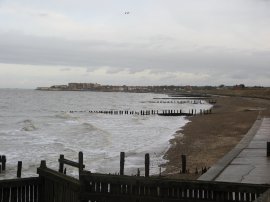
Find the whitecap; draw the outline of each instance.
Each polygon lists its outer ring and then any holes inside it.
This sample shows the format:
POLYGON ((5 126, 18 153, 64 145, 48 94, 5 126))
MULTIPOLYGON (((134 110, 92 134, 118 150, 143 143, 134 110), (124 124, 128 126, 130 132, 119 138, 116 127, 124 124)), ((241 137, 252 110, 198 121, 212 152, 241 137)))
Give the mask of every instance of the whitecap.
POLYGON ((37 128, 34 124, 32 120, 26 119, 28 120, 25 120, 21 123, 23 123, 23 127, 22 127, 21 131, 33 131, 37 130, 37 128))

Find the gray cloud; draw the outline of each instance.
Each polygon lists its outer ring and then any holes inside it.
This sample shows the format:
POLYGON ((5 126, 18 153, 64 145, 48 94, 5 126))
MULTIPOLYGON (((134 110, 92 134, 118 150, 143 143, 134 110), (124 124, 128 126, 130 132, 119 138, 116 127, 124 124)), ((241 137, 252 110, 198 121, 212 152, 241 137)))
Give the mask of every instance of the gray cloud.
MULTIPOLYGON (((119 49, 119 44, 111 43, 107 41, 75 41, 56 38, 35 37, 12 33, 8 35, 0 34, 0 63, 22 64, 43 65, 52 65, 75 66, 87 67, 89 71, 94 70, 100 67, 108 67, 106 72, 110 74, 115 74, 125 70, 132 74, 142 71, 146 69, 151 69, 151 73, 160 74, 167 71, 174 72, 184 72, 202 74, 206 73, 211 75, 217 79, 223 75, 228 75, 236 81, 257 75, 263 77, 265 73, 269 69, 270 59, 268 51, 244 51, 228 50, 225 48, 209 48, 190 51, 178 50, 173 52, 149 50, 147 47, 143 48, 142 44, 137 45, 133 44, 131 49, 129 44, 122 43, 119 49)), ((63 69, 64 72, 69 69, 63 69)))

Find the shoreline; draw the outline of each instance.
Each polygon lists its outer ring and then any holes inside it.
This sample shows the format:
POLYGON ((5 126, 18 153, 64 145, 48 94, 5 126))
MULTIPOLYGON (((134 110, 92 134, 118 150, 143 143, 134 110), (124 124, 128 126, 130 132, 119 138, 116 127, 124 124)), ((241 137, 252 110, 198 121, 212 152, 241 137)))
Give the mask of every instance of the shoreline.
POLYGON ((201 175, 200 172, 202 168, 208 168, 212 166, 221 158, 237 145, 239 141, 243 138, 256 120, 258 115, 265 116, 270 116, 270 105, 269 100, 254 98, 223 96, 221 97, 217 97, 217 103, 212 108, 212 114, 205 116, 198 115, 193 117, 186 117, 190 121, 181 130, 177 131, 174 137, 170 141, 170 147, 165 154, 164 158, 169 161, 164 165, 166 170, 162 172, 162 175, 170 178, 187 179, 196 179, 201 175), (187 155, 187 168, 190 172, 187 174, 180 174, 181 160, 181 155, 183 154, 187 155), (197 167, 199 174, 194 174, 197 167))

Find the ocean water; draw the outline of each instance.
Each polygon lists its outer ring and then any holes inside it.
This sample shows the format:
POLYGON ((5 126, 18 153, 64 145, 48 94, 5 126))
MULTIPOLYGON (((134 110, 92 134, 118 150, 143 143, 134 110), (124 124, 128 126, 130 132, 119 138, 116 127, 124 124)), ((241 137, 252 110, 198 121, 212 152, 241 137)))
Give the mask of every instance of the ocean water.
MULTIPOLYGON (((114 115, 90 113, 86 111, 95 110, 132 110, 136 111, 145 110, 166 110, 170 109, 181 110, 187 112, 192 109, 208 109, 212 106, 204 101, 200 104, 180 103, 153 103, 153 98, 157 98, 168 97, 166 95, 154 94, 142 94, 106 92, 76 92, 23 90, 11 89, 0 89, 0 155, 6 155, 7 159, 7 167, 5 172, 0 174, 0 178, 12 178, 16 177, 17 161, 23 161, 22 177, 36 176, 36 169, 40 164, 40 160, 46 160, 47 166, 54 169, 58 169, 58 159, 60 154, 64 154, 67 159, 78 161, 78 151, 84 152, 84 162, 86 169, 93 172, 106 173, 119 173, 119 158, 121 150, 126 153, 125 166, 125 174, 136 174, 138 167, 144 174, 144 157, 145 153, 150 153, 150 174, 157 174, 160 166, 166 162, 163 156, 170 146, 169 140, 173 138, 177 130, 181 129, 188 121, 185 117, 166 117, 155 115, 146 116, 136 115, 114 115), (83 111, 76 113, 70 113, 70 111, 83 111)), ((68 174, 77 176, 77 170, 70 167, 66 166, 68 174)))

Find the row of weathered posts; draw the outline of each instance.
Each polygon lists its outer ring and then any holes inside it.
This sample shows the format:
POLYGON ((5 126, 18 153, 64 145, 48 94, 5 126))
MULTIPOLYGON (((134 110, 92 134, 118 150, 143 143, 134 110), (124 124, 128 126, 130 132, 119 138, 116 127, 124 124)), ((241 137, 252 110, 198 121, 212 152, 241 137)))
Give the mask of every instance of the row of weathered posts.
POLYGON ((166 100, 168 101, 164 100, 160 100, 156 101, 149 101, 149 103, 155 103, 168 104, 172 103, 176 104, 174 103, 181 104, 201 104, 203 103, 202 100, 183 100, 179 101, 173 100, 166 100))
MULTIPOLYGON (((160 99, 162 100, 154 101, 148 101, 151 103, 160 103, 164 104, 168 103, 167 104, 171 103, 184 104, 201 104, 203 103, 202 100, 176 100, 175 99, 171 100, 173 98, 154 98, 154 99, 158 100, 156 99, 160 99), (166 100, 168 101, 165 101, 166 100)), ((216 100, 204 100, 210 104, 216 104, 216 100)))
MULTIPOLYGON (((0 173, 6 170, 6 163, 7 159, 5 155, 1 155, 0 158, 0 173)), ((21 177, 22 165, 22 161, 18 161, 17 172, 17 178, 20 178, 21 177)))
MULTIPOLYGON (((145 177, 149 177, 150 169, 150 157, 149 153, 146 153, 145 156, 145 177)), ((125 152, 121 152, 120 155, 120 170, 119 174, 122 175, 124 175, 124 171, 125 159, 125 152)), ((138 176, 140 176, 140 171, 138 168, 137 175, 138 176)))
POLYGON ((170 116, 187 116, 202 115, 211 114, 212 112, 212 110, 211 109, 205 110, 207 109, 201 109, 197 111, 196 109, 192 109, 187 112, 182 111, 181 109, 179 110, 174 109, 172 110, 142 110, 138 111, 122 110, 88 110, 90 111, 82 110, 72 110, 68 112, 71 113, 96 113, 100 114, 117 115, 151 115, 170 116))
MULTIPOLYGON (((66 168, 64 168, 64 164, 75 167, 79 169, 79 173, 86 167, 83 163, 83 153, 79 151, 79 161, 78 163, 67 159, 65 159, 63 154, 61 154, 58 160, 59 164, 59 172, 62 173, 66 174, 66 168)), ((181 168, 179 172, 183 174, 191 172, 187 168, 187 159, 186 155, 181 154, 181 168)), ((145 177, 149 177, 150 169, 150 156, 148 152, 146 155, 145 153, 145 177)), ((120 155, 120 169, 119 173, 120 175, 124 175, 125 156, 125 152, 121 152, 120 155)), ((5 155, 0 155, 0 173, 6 170, 6 162, 7 160, 5 155)), ((17 168, 17 178, 21 178, 22 166, 22 161, 18 161, 17 168)), ((270 158, 270 142, 266 142, 266 156, 270 158)), ((201 169, 201 174, 205 173, 209 168, 203 167, 201 169)), ((140 176, 140 171, 138 167, 137 176, 140 176)), ((199 174, 198 168, 196 168, 195 173, 195 174, 199 174)))
MULTIPOLYGON (((177 180, 167 179, 151 176, 153 177, 128 176, 124 175, 124 170, 122 171, 123 175, 100 174, 84 171, 83 156, 82 152, 79 152, 79 162, 77 162, 66 159, 60 154, 59 163, 59 171, 55 171, 47 167, 46 161, 42 160, 40 166, 37 170, 39 177, 12 179, 14 180, 0 180, 0 201, 3 202, 90 202, 124 202, 128 201, 135 202, 167 202, 178 201, 201 202, 217 202, 221 201, 242 202, 251 202, 260 198, 262 194, 270 188, 270 185, 260 185, 218 182, 177 180), (79 179, 68 176, 63 173, 65 164, 79 168, 79 179)), ((120 160, 125 154, 120 153, 120 160)), ((146 159, 149 158, 145 154, 146 159)))
MULTIPOLYGON (((61 173, 66 174, 66 169, 63 165, 67 165, 78 168, 79 170, 79 174, 85 167, 85 165, 83 163, 83 153, 81 152, 79 152, 79 156, 78 157, 79 161, 77 162, 72 161, 65 158, 63 154, 60 154, 60 156, 58 160, 59 164, 59 169, 57 170, 61 173)), ((181 155, 181 168, 179 172, 185 174, 185 173, 189 173, 189 169, 187 169, 187 160, 186 155, 181 155)), ((149 153, 146 153, 145 156, 145 177, 149 177, 150 175, 150 157, 149 153)), ((124 175, 125 159, 125 152, 120 152, 120 166, 119 175, 124 175)), ((22 168, 22 161, 18 161, 17 168, 17 178, 21 178, 22 168)), ((202 167, 201 175, 202 174, 207 170, 207 169, 202 167)), ((135 175, 140 176, 140 170, 138 167, 137 174, 135 175)), ((199 173, 197 168, 196 167, 195 174, 197 174, 199 173)), ((4 171, 5 169, 5 163, 4 165, 4 171)), ((159 175, 161 176, 161 170, 159 175)), ((6 163, 6 158, 4 158, 5 160, 6 163)))

